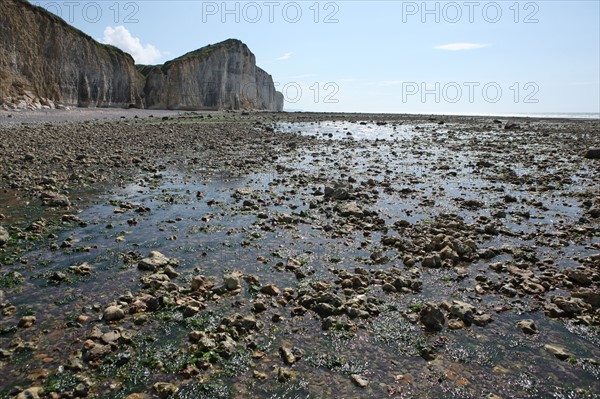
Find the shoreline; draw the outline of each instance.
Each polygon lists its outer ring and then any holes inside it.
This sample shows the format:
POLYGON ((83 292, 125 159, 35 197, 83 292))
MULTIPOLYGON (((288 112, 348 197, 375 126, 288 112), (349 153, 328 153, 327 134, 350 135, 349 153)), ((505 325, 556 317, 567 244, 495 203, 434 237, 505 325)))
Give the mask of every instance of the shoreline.
POLYGON ((387 118, 391 120, 408 119, 424 120, 433 118, 437 120, 467 120, 506 119, 502 122, 512 121, 531 122, 550 121, 561 122, 568 121, 599 122, 600 118, 591 117, 587 118, 582 117, 521 115, 498 115, 436 114, 373 113, 364 112, 331 112, 287 111, 279 112, 246 110, 199 110, 195 111, 185 110, 160 110, 113 108, 79 108, 75 107, 67 110, 52 109, 48 110, 0 110, 0 126, 15 125, 21 123, 29 124, 36 123, 58 123, 100 121, 112 121, 131 118, 150 118, 175 117, 179 115, 192 114, 204 115, 213 114, 217 115, 226 114, 239 115, 243 114, 258 115, 270 115, 278 119, 286 119, 286 117, 312 117, 323 118, 329 116, 336 119, 363 117, 383 119, 387 118))

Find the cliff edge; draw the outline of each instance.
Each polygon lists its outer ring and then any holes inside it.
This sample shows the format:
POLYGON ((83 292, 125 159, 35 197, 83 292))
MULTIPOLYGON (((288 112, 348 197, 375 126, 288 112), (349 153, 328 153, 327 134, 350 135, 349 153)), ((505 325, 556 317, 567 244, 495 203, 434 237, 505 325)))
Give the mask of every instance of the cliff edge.
POLYGON ((147 109, 177 109, 186 110, 217 109, 255 109, 277 111, 283 110, 283 95, 275 90, 273 79, 267 72, 256 66, 255 56, 244 43, 234 38, 193 51, 159 66, 137 66, 146 79, 143 95, 147 109))
POLYGON ((0 109, 38 109, 65 106, 90 107, 132 107, 158 109, 204 110, 232 109, 283 110, 283 95, 275 90, 272 76, 256 66, 255 55, 239 40, 231 39, 193 51, 159 66, 136 65, 130 55, 113 46, 101 44, 53 14, 24 0, 1 0, 0 5, 0 109))
POLYGON ((139 93, 143 85, 143 79, 136 70, 133 58, 128 54, 112 46, 100 44, 84 33, 69 25, 63 20, 40 7, 35 6, 24 0, 1 0, 0 5, 0 103, 6 108, 26 108, 30 109, 53 108, 59 104, 68 106, 91 107, 143 107, 139 93))

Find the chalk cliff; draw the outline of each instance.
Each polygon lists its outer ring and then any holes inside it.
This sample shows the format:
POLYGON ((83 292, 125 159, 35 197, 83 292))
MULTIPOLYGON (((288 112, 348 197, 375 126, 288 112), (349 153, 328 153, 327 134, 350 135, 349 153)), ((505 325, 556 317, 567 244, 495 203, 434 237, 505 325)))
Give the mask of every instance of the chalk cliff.
POLYGON ((112 107, 143 106, 139 91, 143 86, 143 79, 136 70, 132 57, 115 47, 101 44, 40 7, 35 6, 24 0, 1 0, 0 5, 0 103, 9 108, 28 108, 32 109, 46 107, 53 108, 55 104, 85 107, 112 107))
POLYGON ((270 75, 256 65, 255 56, 244 43, 234 38, 196 50, 159 66, 138 66, 139 70, 147 78, 143 94, 146 108, 195 110, 202 109, 239 109, 248 108, 266 110, 281 111, 283 107, 283 95, 275 90, 273 79, 270 75))
POLYGON ((202 110, 207 109, 251 109, 279 111, 283 110, 283 95, 275 90, 272 76, 256 66, 255 57, 245 44, 238 40, 232 39, 196 50, 159 66, 136 66, 131 56, 115 47, 99 43, 53 14, 24 0, 0 0, 0 107, 5 109, 18 108, 38 109, 58 106, 99 107, 142 107, 156 109, 202 110))

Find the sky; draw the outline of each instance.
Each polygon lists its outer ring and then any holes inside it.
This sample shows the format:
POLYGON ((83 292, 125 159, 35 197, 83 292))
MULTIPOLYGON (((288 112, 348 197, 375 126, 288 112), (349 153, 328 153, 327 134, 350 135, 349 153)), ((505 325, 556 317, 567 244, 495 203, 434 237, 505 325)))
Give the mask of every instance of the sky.
POLYGON ((354 112, 480 114, 600 113, 600 1, 357 1, 201 1, 197 0, 99 1, 72 0, 58 1, 36 1, 30 3, 44 7, 99 41, 115 45, 131 54, 138 64, 159 64, 204 46, 232 38, 244 41, 255 55, 258 65, 272 75, 277 88, 285 96, 285 111, 354 112))

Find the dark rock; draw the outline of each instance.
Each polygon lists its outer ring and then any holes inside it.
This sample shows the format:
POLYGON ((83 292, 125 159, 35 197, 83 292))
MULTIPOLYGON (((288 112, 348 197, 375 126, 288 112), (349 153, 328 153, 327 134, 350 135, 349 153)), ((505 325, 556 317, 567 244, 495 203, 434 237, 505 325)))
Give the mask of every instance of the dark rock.
POLYGON ((587 159, 600 159, 600 148, 591 148, 593 149, 589 149, 585 152, 584 157, 587 159))
POLYGON ((420 310, 420 320, 429 331, 441 331, 446 321, 445 315, 439 307, 432 303, 428 303, 420 310))

